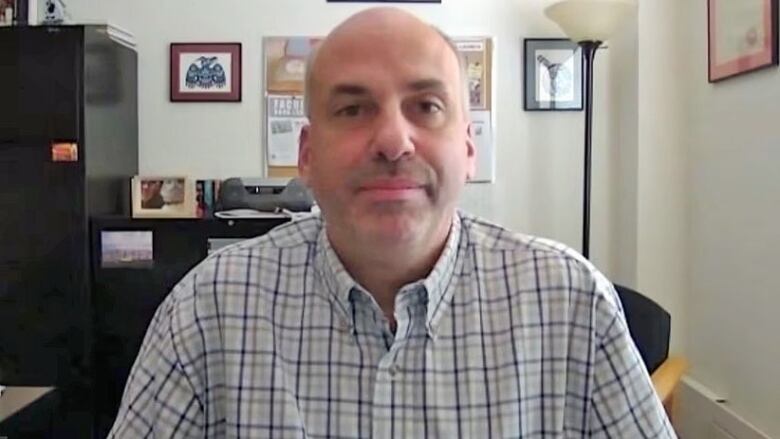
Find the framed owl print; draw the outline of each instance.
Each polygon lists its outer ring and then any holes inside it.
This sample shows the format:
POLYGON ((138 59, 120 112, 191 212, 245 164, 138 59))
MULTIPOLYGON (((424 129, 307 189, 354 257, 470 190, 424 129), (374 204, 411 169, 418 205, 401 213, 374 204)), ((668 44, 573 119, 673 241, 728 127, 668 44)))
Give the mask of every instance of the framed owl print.
POLYGON ((170 48, 170 102, 241 102, 241 43, 171 43, 170 48))

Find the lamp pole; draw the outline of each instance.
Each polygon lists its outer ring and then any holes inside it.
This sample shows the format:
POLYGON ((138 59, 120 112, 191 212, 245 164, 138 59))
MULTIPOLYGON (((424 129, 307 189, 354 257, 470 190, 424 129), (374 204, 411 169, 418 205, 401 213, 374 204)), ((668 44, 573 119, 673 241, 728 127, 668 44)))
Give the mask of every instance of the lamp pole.
POLYGON ((582 52, 582 57, 585 76, 585 125, 584 148, 584 168, 583 201, 583 212, 582 253, 585 258, 589 260, 590 228, 590 205, 591 183, 592 141, 592 118, 593 96, 593 64, 596 51, 603 42, 587 40, 579 42, 582 52))

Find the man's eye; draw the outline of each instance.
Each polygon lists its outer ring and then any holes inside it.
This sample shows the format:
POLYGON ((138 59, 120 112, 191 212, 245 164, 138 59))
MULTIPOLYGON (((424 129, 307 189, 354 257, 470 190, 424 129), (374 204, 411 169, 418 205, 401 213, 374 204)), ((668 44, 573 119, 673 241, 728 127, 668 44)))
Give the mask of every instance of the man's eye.
POLYGON ((353 104, 354 105, 349 105, 341 107, 335 112, 336 116, 347 117, 355 117, 360 115, 362 110, 361 105, 353 104))
POLYGON ((442 106, 438 103, 434 101, 423 101, 418 104, 419 105, 419 109, 422 113, 431 114, 437 113, 443 110, 442 106))

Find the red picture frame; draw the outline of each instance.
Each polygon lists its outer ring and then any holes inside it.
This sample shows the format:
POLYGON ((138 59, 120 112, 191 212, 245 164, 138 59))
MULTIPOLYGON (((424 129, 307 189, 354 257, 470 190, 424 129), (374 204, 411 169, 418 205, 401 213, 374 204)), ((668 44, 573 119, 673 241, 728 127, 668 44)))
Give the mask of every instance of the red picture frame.
POLYGON ((242 98, 241 83, 242 76, 241 43, 170 43, 170 102, 240 102, 242 98))
POLYGON ((778 65, 778 0, 707 0, 708 16, 708 78, 711 83, 764 68, 778 65))

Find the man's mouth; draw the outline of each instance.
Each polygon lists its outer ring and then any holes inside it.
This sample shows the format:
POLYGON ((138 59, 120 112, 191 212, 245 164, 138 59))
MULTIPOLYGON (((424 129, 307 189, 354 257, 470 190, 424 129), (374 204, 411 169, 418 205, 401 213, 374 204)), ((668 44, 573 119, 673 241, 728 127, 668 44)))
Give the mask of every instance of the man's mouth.
POLYGON ((407 178, 390 177, 386 178, 373 179, 360 185, 357 193, 367 196, 371 199, 377 201, 391 201, 408 199, 419 196, 419 194, 425 191, 425 185, 416 180, 407 178))

